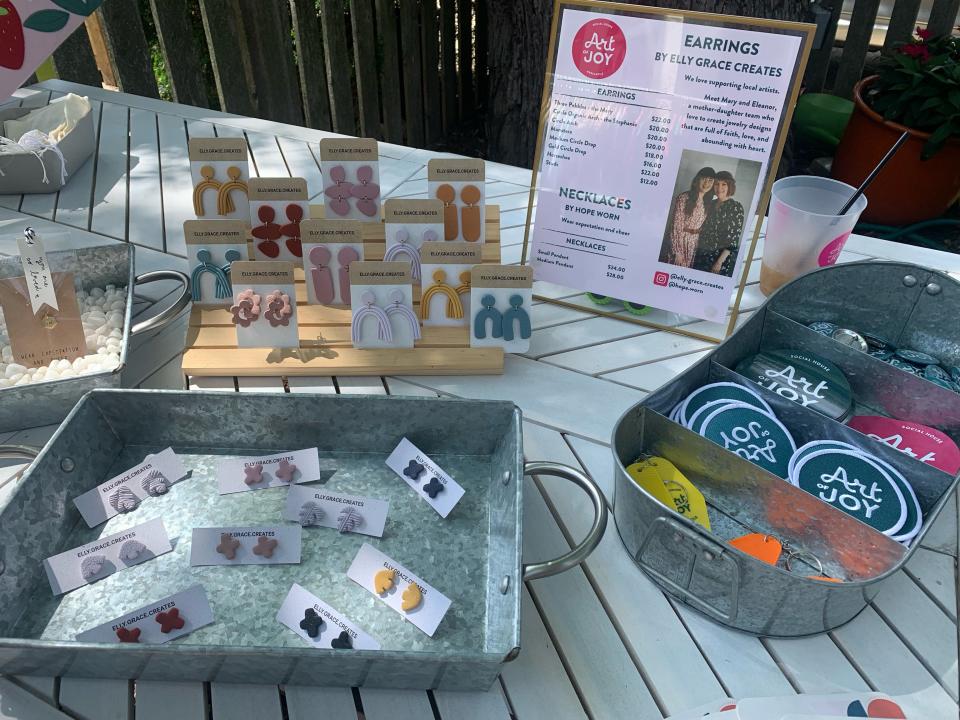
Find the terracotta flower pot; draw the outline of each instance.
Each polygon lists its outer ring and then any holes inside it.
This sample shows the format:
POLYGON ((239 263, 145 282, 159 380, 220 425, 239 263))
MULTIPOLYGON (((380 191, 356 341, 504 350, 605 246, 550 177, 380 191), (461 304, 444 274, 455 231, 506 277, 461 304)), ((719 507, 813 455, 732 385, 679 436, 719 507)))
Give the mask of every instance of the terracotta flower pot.
POLYGON ((854 89, 855 109, 843 135, 832 166, 832 177, 857 187, 904 131, 909 131, 911 136, 872 183, 866 192, 868 205, 861 219, 870 222, 889 225, 904 225, 942 216, 960 193, 960 141, 951 138, 931 159, 921 161, 921 151, 929 135, 883 119, 864 102, 863 97, 869 84, 876 80, 874 76, 861 80, 854 89))

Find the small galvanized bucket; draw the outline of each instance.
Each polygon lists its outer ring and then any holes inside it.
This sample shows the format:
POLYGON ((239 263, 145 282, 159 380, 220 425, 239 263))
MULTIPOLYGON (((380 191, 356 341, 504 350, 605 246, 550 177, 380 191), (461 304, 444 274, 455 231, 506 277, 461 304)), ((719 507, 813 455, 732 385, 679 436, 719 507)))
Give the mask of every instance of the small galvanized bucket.
POLYGON ((910 264, 869 262, 831 266, 798 278, 778 291, 736 332, 708 356, 622 415, 613 432, 616 482, 614 517, 623 542, 636 563, 665 591, 724 625, 762 635, 795 636, 825 632, 846 622, 860 612, 888 578, 902 567, 921 543, 960 479, 751 383, 732 369, 745 357, 761 350, 799 349, 831 361, 844 372, 854 392, 856 415, 883 415, 933 426, 960 441, 960 395, 809 329, 807 324, 821 319, 891 340, 895 345, 927 352, 948 365, 960 366, 960 326, 956 321, 956 308, 960 306, 960 284, 947 275, 910 264), (895 466, 913 486, 923 513, 923 526, 908 548, 667 418, 671 409, 697 387, 718 380, 739 383, 758 391, 793 435, 798 445, 829 438, 853 444, 895 466), (669 458, 704 495, 709 505, 712 533, 664 506, 634 483, 625 467, 645 454, 669 458), (777 537, 788 550, 774 567, 732 547, 728 541, 753 531, 777 537), (840 582, 819 580, 815 576, 826 576, 840 582))
MULTIPOLYGON (((189 277, 178 271, 164 270, 135 275, 134 264, 134 246, 125 243, 47 253, 51 271, 73 271, 85 291, 110 284, 128 287, 119 365, 115 368, 71 378, 57 379, 0 389, 0 432, 9 431, 57 423, 63 420, 84 394, 92 389, 120 387, 121 373, 126 362, 130 337, 148 331, 161 329, 174 320, 190 303, 189 277), (180 294, 171 306, 149 319, 131 326, 131 311, 136 286, 163 280, 173 280, 182 284, 180 294)), ((23 276, 23 269, 18 257, 0 258, 0 278, 23 276)))

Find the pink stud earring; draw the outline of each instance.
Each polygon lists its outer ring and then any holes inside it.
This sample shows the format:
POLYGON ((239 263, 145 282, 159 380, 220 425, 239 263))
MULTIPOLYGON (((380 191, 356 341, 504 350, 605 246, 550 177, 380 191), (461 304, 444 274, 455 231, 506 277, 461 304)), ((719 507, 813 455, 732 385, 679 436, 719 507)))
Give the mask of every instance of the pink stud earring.
POLYGON ((263 481, 262 472, 263 466, 260 462, 250 466, 244 467, 244 473, 245 475, 244 482, 249 486, 257 484, 263 481))
POLYGON ((283 458, 280 462, 275 472, 276 477, 288 483, 292 482, 294 474, 297 472, 297 466, 283 458))
POLYGON ((258 319, 260 315, 260 307, 261 297, 251 289, 247 289, 238 294, 235 304, 231 306, 230 310, 233 324, 246 327, 258 319))

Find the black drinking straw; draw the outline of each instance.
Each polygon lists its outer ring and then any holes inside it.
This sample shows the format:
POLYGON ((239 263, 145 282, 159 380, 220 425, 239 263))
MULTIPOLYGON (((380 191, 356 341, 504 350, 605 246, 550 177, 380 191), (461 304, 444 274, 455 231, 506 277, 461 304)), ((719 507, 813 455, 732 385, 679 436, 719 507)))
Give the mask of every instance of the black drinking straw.
POLYGON ((906 141, 909 137, 909 132, 905 131, 887 152, 879 162, 877 166, 870 172, 863 182, 839 211, 838 216, 843 216, 854 204, 864 192, 869 185, 898 150, 906 141))

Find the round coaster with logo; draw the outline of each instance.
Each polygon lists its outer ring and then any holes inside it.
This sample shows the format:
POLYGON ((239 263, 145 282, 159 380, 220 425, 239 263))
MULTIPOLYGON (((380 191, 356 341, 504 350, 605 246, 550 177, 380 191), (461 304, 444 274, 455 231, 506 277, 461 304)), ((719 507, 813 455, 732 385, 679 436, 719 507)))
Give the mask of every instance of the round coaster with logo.
POLYGON ((900 359, 913 364, 922 366, 939 364, 939 360, 929 354, 914 350, 905 348, 901 348, 896 351, 896 354, 900 359))
POLYGON ((718 382, 702 386, 690 394, 682 404, 678 417, 680 423, 692 429, 693 415, 706 407, 735 402, 740 402, 757 407, 771 414, 774 412, 757 392, 745 386, 731 382, 718 382))
POLYGON ((798 448, 790 460, 788 466, 788 478, 792 484, 796 485, 795 478, 795 467, 798 461, 807 455, 820 450, 847 450, 862 454, 862 451, 857 447, 851 444, 839 441, 829 440, 818 440, 809 442, 798 448))
POLYGON ((764 351, 746 359, 737 365, 736 371, 766 389, 794 402, 838 421, 845 419, 853 409, 853 394, 849 383, 840 369, 828 361, 808 353, 790 350, 775 351, 764 351))
POLYGON ((838 325, 828 321, 816 321, 807 325, 812 330, 828 337, 832 336, 838 325))
POLYGON ((907 522, 908 508, 903 492, 891 476, 887 468, 867 456, 843 449, 826 449, 809 453, 795 463, 794 472, 794 483, 805 491, 884 534, 892 537, 898 535, 907 522))
POLYGON ((711 411, 702 423, 700 433, 706 438, 732 452, 787 480, 789 462, 797 447, 789 431, 772 415, 747 403, 731 403, 711 411))
POLYGON ((936 429, 918 423, 879 416, 854 416, 849 422, 849 426, 875 440, 885 443, 911 457, 938 468, 951 475, 956 475, 960 470, 960 449, 950 437, 936 429))

